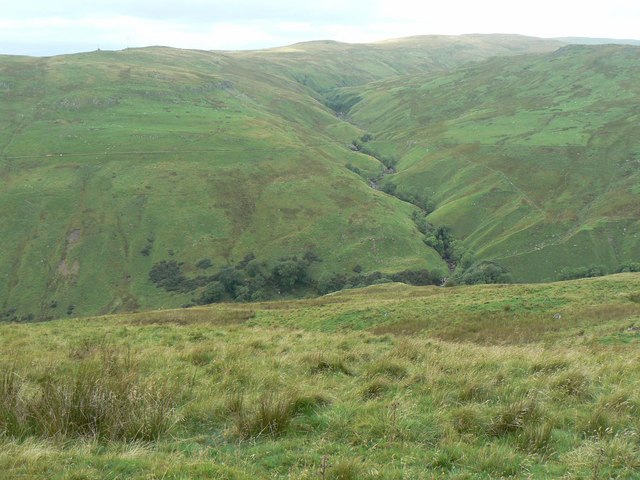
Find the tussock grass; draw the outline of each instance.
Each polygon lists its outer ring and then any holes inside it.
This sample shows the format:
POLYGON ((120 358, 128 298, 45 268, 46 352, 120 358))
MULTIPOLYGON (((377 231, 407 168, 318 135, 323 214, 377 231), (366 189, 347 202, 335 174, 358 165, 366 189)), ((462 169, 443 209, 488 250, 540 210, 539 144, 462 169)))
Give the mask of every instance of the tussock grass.
MULTIPOLYGON (((354 303, 373 311, 390 311, 393 297, 394 316, 414 315, 453 295, 452 308, 475 310, 479 301, 474 288, 443 289, 445 298, 401 295, 397 286, 379 286, 373 298, 350 291, 351 303, 278 311, 279 317, 268 317, 259 309, 251 322, 221 325, 204 322, 132 325, 124 316, 85 321, 69 320, 33 325, 0 325, 0 349, 12 355, 0 371, 0 467, 7 478, 106 477, 114 473, 133 478, 296 478, 319 479, 323 457, 328 458, 325 479, 341 461, 352 462, 343 474, 359 478, 557 478, 591 478, 596 468, 601 478, 635 478, 638 463, 639 405, 637 392, 639 355, 637 345, 611 337, 626 329, 635 317, 600 321, 577 337, 572 329, 554 331, 539 342, 495 344, 440 340, 428 329, 414 335, 377 335, 352 322, 348 328, 324 330, 322 320, 332 321, 345 309, 353 311, 354 303)), ((535 289, 523 294, 520 286, 487 289, 497 296, 516 288, 523 302, 540 293, 535 289)), ((594 299, 603 280, 588 283, 594 299)), ((451 313, 448 319, 464 322, 466 317, 451 313)), ((562 292, 576 285, 561 284, 562 292)), ((571 290, 582 299, 585 291, 571 290)))
POLYGON ((591 383, 589 377, 581 371, 577 370, 572 370, 561 373, 552 380, 552 387, 557 391, 565 395, 572 397, 587 397, 591 394, 589 388, 591 383))
POLYGON ((408 374, 408 368, 403 364, 390 358, 383 358, 374 362, 369 366, 367 368, 367 374, 372 377, 379 376, 385 376, 394 379, 404 379, 408 374))
POLYGON ((339 459, 332 464, 328 470, 328 475, 325 477, 330 480, 356 480, 362 478, 362 469, 361 462, 356 459, 350 458, 345 459, 339 459))
POLYGON ((306 362, 309 366, 309 370, 311 374, 326 373, 337 373, 351 376, 355 374, 355 373, 347 364, 344 359, 336 355, 328 355, 323 352, 317 352, 306 357, 306 362))
POLYGON ((0 393, 0 429, 6 436, 20 438, 30 435, 43 437, 78 438, 94 438, 100 440, 156 440, 169 432, 176 422, 175 410, 178 394, 163 381, 142 378, 136 366, 130 358, 109 350, 103 350, 101 358, 81 361, 69 375, 61 376, 46 373, 35 385, 25 379, 25 373, 13 368, 7 369, 3 375, 0 393))
POLYGON ((232 396, 227 406, 227 410, 231 415, 233 419, 232 435, 241 439, 256 439, 262 437, 277 437, 285 433, 295 418, 301 415, 314 413, 316 409, 329 404, 330 400, 321 394, 309 395, 304 395, 294 392, 276 392, 268 391, 250 400, 241 395, 232 396))
POLYGON ((462 434, 469 433, 477 434, 482 432, 486 429, 485 424, 486 423, 484 409, 478 405, 465 405, 450 410, 450 420, 453 427, 457 432, 462 434))
POLYGON ((361 394, 363 398, 368 400, 377 398, 382 396, 391 389, 392 383, 388 379, 384 378, 375 378, 367 385, 363 388, 361 394))
POLYGON ((526 426, 538 421, 540 417, 539 407, 537 401, 533 399, 527 398, 510 403, 501 408, 499 412, 492 418, 487 427, 487 434, 498 437, 514 433, 521 432, 526 426))

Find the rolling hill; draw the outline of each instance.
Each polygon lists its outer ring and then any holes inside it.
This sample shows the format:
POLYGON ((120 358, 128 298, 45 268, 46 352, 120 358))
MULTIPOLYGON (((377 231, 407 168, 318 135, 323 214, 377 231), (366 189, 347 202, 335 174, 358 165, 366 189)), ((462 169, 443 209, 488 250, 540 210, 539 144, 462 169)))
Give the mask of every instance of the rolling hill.
POLYGON ((620 264, 640 259, 640 176, 640 132, 639 87, 634 80, 640 73, 640 48, 631 46, 566 46, 550 54, 494 59, 445 74, 430 74, 383 81, 355 89, 343 89, 334 95, 351 106, 348 114, 353 122, 374 135, 369 148, 397 156, 397 173, 384 179, 396 186, 397 191, 428 198, 433 205, 430 222, 449 225, 465 246, 482 258, 496 260, 505 265, 519 282, 558 278, 561 269, 599 264, 612 271, 620 264))
POLYGON ((390 272, 417 267, 446 272, 446 264, 433 249, 426 246, 411 216, 416 207, 372 189, 352 169, 374 177, 384 168, 377 159, 350 150, 349 144, 364 132, 340 118, 324 104, 321 92, 340 85, 350 85, 407 73, 441 70, 494 55, 556 49, 559 42, 508 36, 474 36, 458 38, 422 37, 381 44, 359 46, 321 42, 259 52, 208 52, 153 48, 41 58, 5 57, 0 58, 0 174, 3 186, 0 202, 2 253, 0 257, 0 288, 4 318, 40 318, 188 304, 192 293, 166 293, 149 282, 149 270, 159 261, 176 260, 188 274, 195 274, 198 260, 208 260, 216 270, 234 264, 250 254, 268 263, 286 255, 301 255, 310 251, 323 260, 312 265, 312 278, 358 270, 390 272))

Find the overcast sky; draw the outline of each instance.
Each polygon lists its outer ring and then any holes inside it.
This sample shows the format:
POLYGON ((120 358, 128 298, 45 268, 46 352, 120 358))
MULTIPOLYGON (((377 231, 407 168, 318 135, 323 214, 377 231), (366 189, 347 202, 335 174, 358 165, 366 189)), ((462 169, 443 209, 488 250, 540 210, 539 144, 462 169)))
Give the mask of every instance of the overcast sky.
POLYGON ((545 37, 581 36, 632 39, 640 39, 640 0, 421 0, 141 0, 0 0, 0 54, 48 55, 105 49, 118 49, 156 45, 202 49, 246 49, 276 47, 306 40, 328 39, 349 42, 365 42, 421 34, 512 33, 545 37))

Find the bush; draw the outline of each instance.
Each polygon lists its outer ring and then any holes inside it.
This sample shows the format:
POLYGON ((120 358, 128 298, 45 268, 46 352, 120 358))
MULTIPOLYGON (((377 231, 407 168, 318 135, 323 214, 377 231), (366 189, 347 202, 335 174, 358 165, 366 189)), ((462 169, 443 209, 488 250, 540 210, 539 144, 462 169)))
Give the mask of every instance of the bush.
POLYGON ((568 268, 563 268, 560 272, 560 280, 569 280, 583 278, 589 278, 602 276, 607 275, 607 271, 605 267, 601 265, 593 265, 588 267, 568 268))
POLYGON ((221 283, 226 292, 231 296, 235 298, 237 295, 237 290, 244 282, 242 274, 236 269, 231 267, 227 267, 221 271, 216 275, 217 280, 221 283))
POLYGON ((348 282, 349 280, 347 276, 343 274, 335 274, 330 277, 326 277, 319 280, 317 287, 318 293, 323 295, 332 292, 342 290, 348 282))
POLYGON ((616 273, 631 272, 640 272, 640 263, 636 262, 626 262, 622 264, 621 264, 616 271, 616 273))
POLYGON ((419 270, 405 270, 391 275, 390 278, 395 282, 400 282, 412 285, 439 285, 442 281, 443 275, 439 272, 431 272, 425 269, 421 269, 419 270))
POLYGON ((454 281, 460 283, 469 285, 476 284, 491 284, 510 283, 513 281, 511 276, 505 268, 497 262, 491 261, 482 261, 474 264, 461 274, 455 276, 454 281))
POLYGON ((173 260, 167 261, 163 260, 153 265, 149 273, 149 277, 154 284, 159 288, 163 288, 168 291, 181 291, 183 284, 186 280, 186 278, 182 272, 182 264, 173 260))
POLYGON ((307 280, 307 269, 308 265, 303 261, 292 259, 285 259, 276 263, 271 270, 272 277, 275 284, 282 292, 290 292, 297 286, 304 284, 307 280))
POLYGON ((197 302, 199 304, 207 304, 216 303, 222 301, 225 295, 225 287, 221 282, 217 281, 213 281, 207 285, 205 289, 201 294, 197 302))
POLYGON ((436 250, 444 260, 450 263, 457 262, 462 255, 462 249, 458 242, 456 241, 450 228, 446 226, 440 226, 435 229, 431 229, 425 234, 424 243, 436 250))
POLYGON ((200 269, 205 270, 211 267, 212 267, 213 263, 211 259, 207 258, 203 258, 196 263, 195 266, 200 269))
POLYGON ((240 270, 245 269, 248 264, 252 261, 256 259, 255 254, 251 252, 246 255, 243 258, 236 266, 236 268, 240 270))
POLYGON ((395 184, 390 182, 385 182, 381 187, 381 191, 390 195, 395 195, 396 191, 396 187, 397 188, 395 184))

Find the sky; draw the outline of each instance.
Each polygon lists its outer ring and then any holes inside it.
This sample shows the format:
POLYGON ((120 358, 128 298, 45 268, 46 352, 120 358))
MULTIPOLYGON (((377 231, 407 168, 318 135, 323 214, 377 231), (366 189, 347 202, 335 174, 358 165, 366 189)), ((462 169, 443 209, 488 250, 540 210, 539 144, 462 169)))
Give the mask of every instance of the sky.
POLYGON ((550 38, 572 36, 627 39, 640 39, 640 0, 421 0, 172 0, 0 0, 0 54, 14 54, 44 56, 101 49, 110 50, 157 45, 208 50, 234 50, 276 47, 303 41, 326 39, 356 43, 369 42, 412 35, 482 33, 512 33, 550 38))

